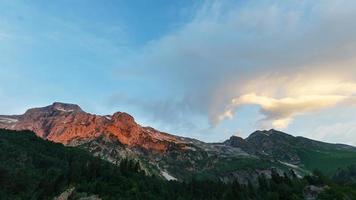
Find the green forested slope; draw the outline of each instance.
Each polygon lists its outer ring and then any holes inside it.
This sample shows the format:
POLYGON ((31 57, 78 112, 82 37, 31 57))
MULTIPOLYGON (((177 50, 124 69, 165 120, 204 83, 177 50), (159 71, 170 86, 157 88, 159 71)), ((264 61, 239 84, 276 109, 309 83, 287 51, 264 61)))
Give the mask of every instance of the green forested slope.
POLYGON ((168 182, 158 178, 145 176, 139 169, 139 164, 125 159, 119 167, 95 157, 80 149, 67 147, 40 139, 34 133, 27 131, 16 132, 14 131, 0 130, 0 200, 15 199, 51 199, 70 187, 76 187, 75 193, 69 198, 76 199, 93 193, 103 199, 174 199, 271 199, 303 199, 303 190, 309 185, 323 186, 328 185, 329 189, 320 195, 320 199, 341 199, 345 198, 356 199, 356 188, 353 184, 356 172, 355 168, 350 167, 346 170, 341 170, 334 177, 339 184, 319 174, 299 179, 292 173, 288 174, 283 178, 276 173, 269 179, 259 177, 259 187, 252 185, 241 185, 236 182, 227 184, 219 182, 192 180, 188 183, 168 182))

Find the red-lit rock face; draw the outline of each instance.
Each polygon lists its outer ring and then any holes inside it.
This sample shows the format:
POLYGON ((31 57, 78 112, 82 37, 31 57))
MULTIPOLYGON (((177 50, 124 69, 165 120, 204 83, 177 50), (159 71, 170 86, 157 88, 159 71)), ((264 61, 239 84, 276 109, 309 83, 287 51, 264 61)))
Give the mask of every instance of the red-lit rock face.
POLYGON ((88 139, 97 137, 101 135, 114 136, 123 144, 133 147, 140 147, 149 150, 161 152, 167 151, 171 146, 181 146, 185 143, 178 138, 168 134, 160 132, 152 128, 146 127, 142 127, 136 123, 133 117, 126 113, 118 112, 110 116, 111 115, 104 116, 94 115, 84 112, 79 106, 71 104, 55 103, 47 107, 30 109, 24 115, 14 116, 0 116, 0 128, 3 128, 15 130, 30 130, 35 132, 38 136, 58 143, 69 144, 71 141, 88 139))

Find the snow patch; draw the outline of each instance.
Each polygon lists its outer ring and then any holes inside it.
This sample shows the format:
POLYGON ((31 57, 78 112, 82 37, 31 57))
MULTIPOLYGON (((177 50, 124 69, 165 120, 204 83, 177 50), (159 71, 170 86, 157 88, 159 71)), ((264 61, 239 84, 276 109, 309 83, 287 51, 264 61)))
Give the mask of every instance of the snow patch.
POLYGON ((56 110, 64 112, 73 112, 75 110, 72 109, 68 110, 61 108, 56 108, 56 110))
POLYGON ((287 166, 295 169, 300 168, 298 166, 293 164, 280 161, 279 162, 287 166))
POLYGON ((186 150, 196 151, 196 149, 194 147, 186 146, 183 148, 186 150))
POLYGON ((265 132, 262 132, 262 134, 266 136, 270 136, 270 134, 265 132))
POLYGON ((10 118, 0 117, 0 122, 7 123, 15 123, 19 121, 16 119, 10 118))
POLYGON ((162 176, 167 180, 169 181, 173 180, 177 180, 178 179, 172 176, 167 172, 165 171, 161 171, 162 176))
POLYGON ((111 120, 113 119, 109 116, 105 116, 105 117, 107 120, 111 120))

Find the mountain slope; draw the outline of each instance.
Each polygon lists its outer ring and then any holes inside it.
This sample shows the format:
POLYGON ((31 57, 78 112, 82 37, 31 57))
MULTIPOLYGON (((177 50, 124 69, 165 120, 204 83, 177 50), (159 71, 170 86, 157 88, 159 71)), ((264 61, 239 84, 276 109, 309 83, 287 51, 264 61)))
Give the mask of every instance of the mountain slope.
POLYGON ((247 152, 264 158, 277 160, 285 164, 295 168, 299 168, 311 171, 315 169, 319 169, 325 173, 330 174, 334 172, 337 168, 344 167, 351 164, 356 164, 356 148, 351 146, 340 144, 331 144, 317 141, 302 137, 295 137, 279 131, 273 130, 266 131, 257 131, 253 133, 247 138, 244 140, 234 136, 225 142, 225 144, 236 147, 240 147, 247 152))
MULTIPOLYGON (((138 167, 136 162, 124 159, 118 166, 94 157, 87 152, 75 147, 68 147, 48 141, 42 140, 30 131, 12 131, 0 129, 0 199, 4 200, 23 199, 52 199, 56 196, 68 196, 71 200, 100 199, 106 200, 113 199, 136 199, 159 200, 170 199, 174 200, 189 199, 202 199, 209 200, 224 199, 228 200, 235 199, 248 200, 252 199, 261 200, 273 200, 304 199, 310 195, 314 196, 319 194, 324 199, 356 199, 355 186, 344 184, 337 184, 319 176, 307 176, 302 180, 297 178, 292 173, 283 178, 274 172, 270 180, 262 176, 258 177, 259 188, 253 185, 241 185, 236 182, 230 183, 215 182, 206 180, 202 181, 194 180, 190 182, 181 183, 176 181, 164 181, 155 177, 146 176, 138 167), (325 184, 329 184, 326 188, 325 184)), ((342 176, 346 173, 340 170, 336 180, 350 182, 342 176)), ((355 172, 354 168, 349 168, 347 173, 354 176, 355 172)))
MULTIPOLYGON (((0 129, 0 199, 51 199, 70 186, 75 187, 84 192, 77 192, 77 197, 91 196, 90 193, 100 194, 104 198, 103 191, 93 190, 97 186, 107 189, 109 184, 116 185, 115 190, 117 197, 128 197, 132 196, 128 189, 135 187, 142 193, 145 191, 145 185, 151 182, 151 178, 137 171, 137 168, 130 166, 126 167, 124 172, 110 163, 94 157, 87 152, 76 148, 65 147, 64 145, 43 140, 34 135, 34 133, 27 131, 23 131, 19 132, 0 129), (119 186, 120 183, 126 183, 122 187, 119 186)), ((113 199, 116 196, 111 193, 113 199)))
POLYGON ((170 180, 189 180, 193 178, 211 179, 229 181, 237 178, 240 183, 255 182, 260 174, 265 174, 268 178, 275 168, 281 174, 292 169, 300 176, 307 174, 316 167, 327 173, 331 173, 339 167, 344 167, 355 162, 356 154, 356 148, 345 145, 328 144, 299 137, 295 137, 275 130, 255 132, 245 139, 233 136, 228 140, 222 143, 206 143, 193 139, 176 136, 161 132, 150 127, 143 127, 136 123, 133 117, 126 113, 118 112, 112 115, 99 116, 84 112, 79 106, 73 104, 55 103, 46 107, 30 109, 22 115, 0 115, 0 128, 15 130, 32 130, 41 138, 64 144, 68 146, 76 146, 87 150, 94 154, 117 165, 124 158, 129 158, 140 160, 142 167, 146 174, 155 175, 170 180))
POLYGON ((173 179, 186 180, 196 176, 203 177, 219 178, 230 177, 234 171, 249 170, 239 174, 244 174, 242 181, 247 182, 251 175, 256 179, 259 173, 269 169, 275 165, 273 162, 266 161, 262 161, 257 157, 249 154, 238 148, 228 146, 221 144, 209 144, 192 139, 175 136, 161 132, 149 127, 143 127, 136 123, 132 117, 126 113, 118 112, 112 115, 101 116, 97 115, 93 115, 85 112, 78 106, 73 104, 53 103, 52 105, 40 108, 29 109, 23 115, 11 116, 0 116, 0 128, 15 130, 30 130, 35 132, 39 137, 56 142, 62 143, 69 146, 78 146, 88 150, 94 154, 114 163, 120 162, 121 159, 127 157, 140 160, 143 165, 144 170, 149 174, 154 174, 167 179, 173 179), (258 165, 259 162, 268 163, 264 165, 258 165), (232 165, 225 165, 230 162, 232 165))

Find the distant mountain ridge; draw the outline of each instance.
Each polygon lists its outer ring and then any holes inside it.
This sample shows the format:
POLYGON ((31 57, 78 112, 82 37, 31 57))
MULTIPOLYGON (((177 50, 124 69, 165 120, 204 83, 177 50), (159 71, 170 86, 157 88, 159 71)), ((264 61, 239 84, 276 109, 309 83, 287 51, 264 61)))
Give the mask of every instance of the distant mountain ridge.
POLYGON ((299 164, 300 158, 291 151, 292 148, 322 148, 332 147, 336 150, 345 150, 356 151, 356 147, 351 146, 342 144, 332 144, 309 139, 300 136, 296 137, 277 130, 271 129, 272 130, 256 131, 246 138, 245 140, 237 136, 233 136, 228 140, 224 142, 227 145, 239 147, 248 152, 256 154, 270 156, 284 160, 290 162, 294 164, 299 164), (277 155, 276 153, 280 153, 282 155, 277 155), (289 152, 281 152, 287 150, 289 152))
POLYGON ((316 167, 328 173, 346 165, 356 163, 356 148, 351 146, 339 144, 330 144, 301 137, 296 137, 272 129, 268 131, 256 131, 245 139, 234 136, 222 143, 206 143, 198 140, 171 135, 149 127, 143 127, 136 123, 132 116, 123 112, 117 112, 112 115, 96 115, 84 112, 78 105, 55 102, 51 105, 45 107, 28 109, 23 115, 0 115, 0 128, 12 130, 32 130, 38 137, 71 146, 76 146, 86 149, 95 155, 114 163, 118 163, 122 159, 127 157, 139 160, 147 174, 155 174, 169 180, 185 180, 193 177, 217 179, 227 181, 232 178, 236 178, 243 183, 256 179, 258 175, 263 174, 270 176, 272 170, 277 170, 280 174, 291 169, 301 176, 308 173, 316 167))
POLYGON ((302 167, 309 170, 318 169, 322 169, 326 172, 331 172, 339 167, 335 162, 345 162, 344 160, 350 159, 345 163, 356 164, 356 159, 355 155, 356 151, 356 147, 342 144, 332 144, 309 139, 304 137, 297 137, 272 129, 267 131, 256 131, 244 140, 241 138, 233 136, 228 140, 224 142, 227 145, 238 147, 242 148, 245 151, 263 158, 277 160, 292 167, 302 167))

